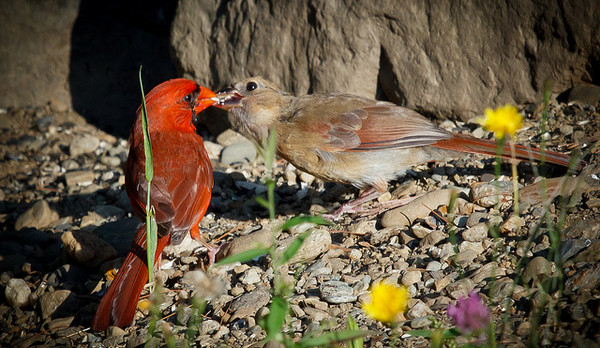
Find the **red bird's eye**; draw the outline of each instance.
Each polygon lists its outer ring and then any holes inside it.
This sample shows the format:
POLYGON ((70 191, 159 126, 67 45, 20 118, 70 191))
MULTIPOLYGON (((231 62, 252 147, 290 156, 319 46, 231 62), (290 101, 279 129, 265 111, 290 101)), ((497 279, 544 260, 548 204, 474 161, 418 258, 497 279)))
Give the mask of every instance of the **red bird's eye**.
POLYGON ((192 94, 189 94, 184 97, 184 101, 187 103, 191 103, 193 99, 193 98, 192 94))

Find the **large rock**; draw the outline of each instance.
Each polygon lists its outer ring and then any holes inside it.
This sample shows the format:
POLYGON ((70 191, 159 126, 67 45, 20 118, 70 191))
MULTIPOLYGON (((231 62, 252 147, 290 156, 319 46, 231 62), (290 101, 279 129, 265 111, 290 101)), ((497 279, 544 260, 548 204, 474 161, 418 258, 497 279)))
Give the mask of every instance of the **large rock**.
POLYGON ((573 80, 587 79, 598 74, 593 70, 600 52, 600 30, 593 24, 600 15, 596 0, 582 0, 574 2, 548 1, 542 6, 537 2, 513 0, 501 3, 424 0, 363 2, 315 0, 310 2, 262 0, 251 2, 240 0, 225 2, 214 0, 180 0, 172 27, 171 42, 179 72, 214 88, 223 87, 237 80, 255 75, 261 75, 278 83, 294 94, 321 92, 347 92, 388 100, 428 113, 466 118, 481 114, 486 106, 539 101, 542 82, 549 77, 555 80, 555 91, 562 91, 570 87, 573 80))
POLYGON ((0 1, 0 75, 3 81, 0 85, 0 103, 1 107, 14 106, 41 105, 51 101, 55 104, 71 105, 71 99, 68 81, 72 29, 78 13, 79 1, 57 0, 28 0, 24 1, 0 1))

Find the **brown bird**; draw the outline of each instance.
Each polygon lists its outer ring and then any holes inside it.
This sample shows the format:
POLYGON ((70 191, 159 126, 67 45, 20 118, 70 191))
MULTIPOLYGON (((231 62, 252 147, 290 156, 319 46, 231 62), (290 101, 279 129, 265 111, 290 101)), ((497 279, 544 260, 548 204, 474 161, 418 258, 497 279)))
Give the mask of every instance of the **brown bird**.
MULTIPOLYGON (((497 151, 497 143, 467 135, 449 132, 436 126, 428 119, 414 111, 388 102, 379 101, 348 94, 314 94, 295 97, 282 90, 272 83, 258 77, 252 77, 235 83, 229 88, 217 94, 219 102, 213 105, 229 111, 233 127, 245 136, 258 141, 268 136, 269 128, 274 127, 277 137, 277 153, 296 167, 326 181, 352 185, 360 189, 367 188, 359 198, 342 206, 332 217, 338 217, 344 212, 353 211, 355 207, 377 197, 387 191, 387 183, 406 172, 411 167, 428 162, 460 157, 462 152, 483 154, 495 156, 497 151)), ((516 145, 516 159, 540 161, 542 156, 538 149, 516 145)), ((568 168, 571 156, 546 150, 545 161, 568 168)), ((503 157, 510 158, 510 147, 506 145, 503 157)))

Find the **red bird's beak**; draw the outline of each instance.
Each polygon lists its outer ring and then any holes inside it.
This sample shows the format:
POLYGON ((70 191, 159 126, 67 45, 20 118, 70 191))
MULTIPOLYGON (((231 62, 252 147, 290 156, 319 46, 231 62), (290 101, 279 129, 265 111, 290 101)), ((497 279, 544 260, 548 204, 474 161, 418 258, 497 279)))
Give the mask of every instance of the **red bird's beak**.
POLYGON ((220 101, 219 100, 214 92, 204 87, 200 86, 200 90, 198 96, 196 100, 196 105, 194 108, 194 113, 198 114, 199 113, 210 106, 220 101))
POLYGON ((240 106, 241 101, 244 97, 241 95, 237 89, 230 87, 217 93, 217 97, 218 101, 215 106, 228 111, 235 107, 240 106))

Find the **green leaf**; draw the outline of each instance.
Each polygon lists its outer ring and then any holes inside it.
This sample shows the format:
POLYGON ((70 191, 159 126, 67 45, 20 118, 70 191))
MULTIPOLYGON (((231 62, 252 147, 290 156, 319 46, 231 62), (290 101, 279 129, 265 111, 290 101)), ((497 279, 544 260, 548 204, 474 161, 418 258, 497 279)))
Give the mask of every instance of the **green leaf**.
POLYGON ((256 196, 255 199, 257 202, 267 209, 269 209, 269 203, 264 197, 260 196, 256 196))
POLYGON ((304 241, 312 232, 312 229, 304 232, 294 239, 292 242, 281 255, 278 260, 274 263, 275 268, 282 265, 286 263, 295 256, 298 251, 302 245, 304 241))
POLYGON ((223 265, 232 263, 236 262, 240 262, 242 263, 247 262, 253 259, 264 255, 270 252, 270 248, 256 248, 254 249, 247 250, 237 254, 232 255, 221 260, 215 263, 215 266, 223 265))
MULTIPOLYGON (((349 344, 349 348, 363 348, 364 343, 364 339, 362 337, 358 337, 351 340, 350 340, 349 344)), ((359 331, 359 328, 355 321, 351 315, 349 315, 347 320, 348 324, 348 330, 351 331, 359 331)))
POLYGON ((153 163, 151 143, 149 135, 148 127, 147 112, 145 100, 145 95, 143 85, 141 71, 142 73, 142 66, 140 66, 139 73, 139 80, 141 91, 142 98, 141 109, 142 121, 142 125, 144 144, 144 153, 146 158, 145 165, 145 176, 147 181, 150 182, 153 178, 153 163))
POLYGON ((347 330, 343 331, 335 332, 330 332, 317 337, 306 337, 297 342, 296 346, 299 347, 329 346, 335 343, 351 340, 373 334, 373 331, 357 330, 347 330))
POLYGON ((157 249, 157 225, 155 217, 155 213, 153 207, 152 207, 147 215, 146 230, 147 243, 146 243, 149 278, 148 281, 152 283, 153 266, 154 266, 156 247, 157 249))
POLYGON ((287 230, 292 227, 306 222, 311 223, 313 223, 319 225, 332 225, 332 222, 326 219, 321 216, 298 216, 290 219, 283 225, 281 226, 281 230, 283 231, 287 230))
POLYGON ((281 297, 277 296, 274 297, 270 307, 270 312, 266 318, 265 327, 265 331, 267 332, 266 341, 271 339, 281 332, 286 317, 288 312, 289 306, 288 302, 281 297))
MULTIPOLYGON (((416 337, 420 337, 431 338, 434 334, 434 330, 411 330, 406 332, 406 334, 416 337)), ((459 330, 455 328, 450 328, 452 329, 447 329, 443 331, 443 339, 448 339, 457 337, 461 335, 460 331, 459 330)))
POLYGON ((147 113, 145 100, 145 96, 142 79, 142 66, 140 66, 139 73, 139 80, 142 99, 141 108, 142 124, 145 158, 145 177, 148 184, 147 192, 146 213, 146 227, 147 253, 148 281, 152 281, 153 268, 157 242, 157 226, 156 221, 154 218, 154 210, 151 206, 151 182, 153 178, 153 165, 152 150, 148 128, 147 113))

